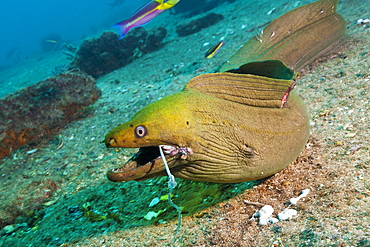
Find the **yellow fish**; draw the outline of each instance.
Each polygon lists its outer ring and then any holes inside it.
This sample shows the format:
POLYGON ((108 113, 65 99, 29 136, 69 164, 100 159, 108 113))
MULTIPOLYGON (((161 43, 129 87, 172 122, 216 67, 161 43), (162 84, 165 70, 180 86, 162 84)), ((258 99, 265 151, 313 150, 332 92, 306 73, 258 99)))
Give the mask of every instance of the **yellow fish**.
POLYGON ((221 40, 220 42, 212 47, 206 52, 205 57, 209 59, 213 57, 219 50, 224 44, 223 40, 222 42, 221 40))

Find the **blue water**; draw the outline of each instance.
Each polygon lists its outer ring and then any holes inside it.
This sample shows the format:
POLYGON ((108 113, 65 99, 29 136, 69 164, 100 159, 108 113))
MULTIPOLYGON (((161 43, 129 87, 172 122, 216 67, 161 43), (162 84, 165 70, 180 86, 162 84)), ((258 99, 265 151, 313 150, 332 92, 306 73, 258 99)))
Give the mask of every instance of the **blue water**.
POLYGON ((77 1, 73 0, 60 1, 40 0, 24 0, 22 1, 2 1, 1 5, 0 30, 0 67, 12 65, 41 52, 43 52, 41 42, 48 34, 58 34, 61 38, 60 43, 65 42, 77 45, 82 39, 95 34, 103 30, 109 29, 111 25, 128 17, 138 8, 147 1, 145 0, 126 1, 122 4, 112 8, 107 4, 115 2, 112 0, 81 0, 77 1))

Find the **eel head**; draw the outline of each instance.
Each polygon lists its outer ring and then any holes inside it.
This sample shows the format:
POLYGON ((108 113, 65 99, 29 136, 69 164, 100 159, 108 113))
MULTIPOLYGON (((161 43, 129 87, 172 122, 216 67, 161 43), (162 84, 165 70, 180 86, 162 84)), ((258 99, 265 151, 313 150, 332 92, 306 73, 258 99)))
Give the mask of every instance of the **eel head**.
POLYGON ((188 159, 193 153, 191 146, 192 139, 191 130, 191 118, 182 104, 174 104, 174 102, 182 101, 181 91, 180 93, 169 96, 145 107, 141 110, 129 121, 116 127, 107 134, 104 141, 108 148, 113 148, 117 147, 126 148, 139 148, 139 151, 134 155, 121 167, 110 170, 107 174, 109 180, 116 182, 132 180, 139 181, 154 177, 165 175, 165 167, 160 155, 159 148, 161 146, 168 164, 170 168, 180 165, 186 164, 188 159))

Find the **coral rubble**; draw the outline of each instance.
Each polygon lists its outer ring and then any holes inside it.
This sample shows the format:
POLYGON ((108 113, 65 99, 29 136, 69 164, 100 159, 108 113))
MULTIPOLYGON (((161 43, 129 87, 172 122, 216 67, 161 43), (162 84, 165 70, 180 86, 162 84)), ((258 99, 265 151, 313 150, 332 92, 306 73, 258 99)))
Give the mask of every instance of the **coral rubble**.
POLYGON ((176 31, 179 36, 183 37, 199 32, 201 29, 209 27, 215 24, 224 19, 224 17, 220 14, 212 13, 210 13, 200 18, 193 20, 188 23, 184 24, 181 24, 176 27, 176 31))
POLYGON ((70 67, 73 68, 77 68, 94 77, 110 72, 126 65, 141 55, 160 49, 163 45, 162 41, 167 36, 167 30, 161 27, 147 31, 143 28, 140 27, 133 30, 122 39, 120 40, 118 34, 109 31, 102 33, 100 37, 88 39, 84 40, 77 51, 73 61, 71 62, 70 67))
POLYGON ((84 112, 82 108, 94 103, 101 95, 100 89, 96 86, 96 82, 92 77, 80 72, 69 72, 49 78, 29 87, 18 90, 14 94, 10 94, 0 100, 0 123, 0 159, 4 158, 12 152, 17 150, 22 146, 31 143, 39 143, 42 139, 54 136, 57 130, 64 126, 69 122, 83 116, 84 112))

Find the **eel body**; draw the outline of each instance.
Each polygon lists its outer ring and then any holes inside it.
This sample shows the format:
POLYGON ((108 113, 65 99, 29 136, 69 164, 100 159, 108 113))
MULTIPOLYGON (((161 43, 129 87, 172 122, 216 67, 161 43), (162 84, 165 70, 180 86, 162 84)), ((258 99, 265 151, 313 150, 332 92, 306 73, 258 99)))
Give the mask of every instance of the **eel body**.
POLYGON ((129 121, 115 128, 106 135, 104 141, 107 147, 141 148, 124 166, 108 171, 108 178, 112 181, 144 180, 153 177, 166 175, 165 167, 159 153, 159 145, 163 150, 172 174, 176 177, 192 180, 226 183, 253 180, 270 176, 283 169, 298 157, 306 144, 309 134, 308 118, 305 106, 300 97, 291 90, 295 84, 293 80, 295 70, 299 69, 313 59, 331 51, 346 39, 344 19, 336 12, 337 0, 322 0, 293 10, 275 20, 266 27, 263 34, 253 38, 249 41, 221 67, 220 73, 205 74, 193 78, 182 91, 159 100, 143 108, 129 121))
POLYGON ((105 142, 108 147, 124 147, 129 148, 140 147, 140 151, 123 166, 108 172, 108 178, 113 181, 142 180, 158 176, 166 175, 164 165, 159 156, 158 146, 163 145, 167 146, 166 159, 172 173, 176 177, 192 180, 219 182, 239 182, 257 179, 269 176, 281 170, 293 161, 299 154, 306 144, 309 133, 308 119, 305 106, 300 98, 295 93, 291 93, 287 103, 281 108, 281 98, 291 85, 291 81, 274 79, 253 75, 225 73, 216 73, 203 75, 193 78, 181 92, 171 95, 145 107, 140 111, 128 122, 117 127, 107 134, 105 142))

